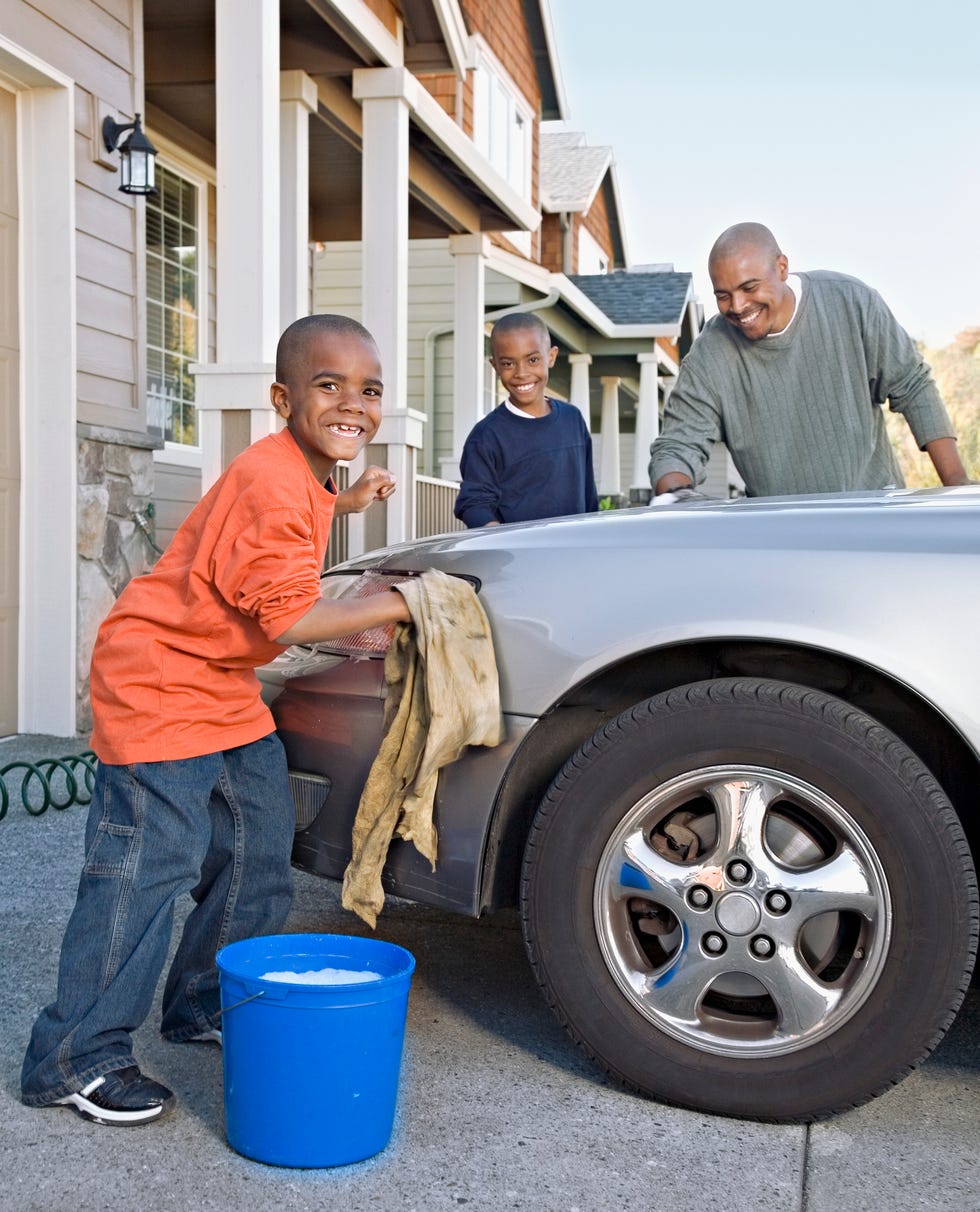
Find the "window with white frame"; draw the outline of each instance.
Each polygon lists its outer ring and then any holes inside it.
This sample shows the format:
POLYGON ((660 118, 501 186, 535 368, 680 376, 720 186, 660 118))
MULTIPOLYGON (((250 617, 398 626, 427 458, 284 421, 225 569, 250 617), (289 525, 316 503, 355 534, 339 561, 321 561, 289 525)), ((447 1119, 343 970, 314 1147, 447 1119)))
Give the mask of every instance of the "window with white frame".
POLYGON ((202 262, 203 239, 201 213, 203 186, 158 162, 156 169, 157 194, 146 196, 146 218, 147 416, 149 432, 163 437, 168 445, 195 449, 199 443, 194 377, 188 367, 199 360, 204 282, 202 262))
POLYGON ((511 81, 506 71, 481 39, 475 37, 476 61, 474 72, 474 141, 477 147, 506 181, 523 197, 530 201, 533 110, 511 81))

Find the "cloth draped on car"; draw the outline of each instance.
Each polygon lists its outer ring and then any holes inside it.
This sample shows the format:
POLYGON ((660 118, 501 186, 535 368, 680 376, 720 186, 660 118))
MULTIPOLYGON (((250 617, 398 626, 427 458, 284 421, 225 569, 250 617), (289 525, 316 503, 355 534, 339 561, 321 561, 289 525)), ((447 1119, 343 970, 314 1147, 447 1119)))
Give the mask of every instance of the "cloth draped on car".
POLYGON ((343 877, 342 904, 374 928, 385 899, 380 877, 391 840, 396 836, 412 842, 436 869, 437 831, 433 816, 438 774, 442 767, 456 760, 468 745, 496 746, 504 737, 495 654, 488 619, 470 582, 432 569, 397 586, 407 602, 413 622, 398 624, 385 661, 386 698, 381 747, 371 768, 358 807, 352 832, 352 857, 343 877))

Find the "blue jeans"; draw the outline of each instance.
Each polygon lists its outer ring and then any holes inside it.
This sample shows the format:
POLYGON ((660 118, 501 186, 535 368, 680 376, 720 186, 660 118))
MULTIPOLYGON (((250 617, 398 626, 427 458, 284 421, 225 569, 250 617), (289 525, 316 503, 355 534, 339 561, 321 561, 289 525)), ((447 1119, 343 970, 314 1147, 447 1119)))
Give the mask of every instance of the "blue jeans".
POLYGON ((290 858, 295 823, 284 752, 277 735, 271 734, 254 743, 197 758, 123 766, 99 764, 86 829, 85 858, 76 901, 62 944, 56 1000, 41 1012, 35 1024, 22 1071, 22 1096, 27 1105, 43 1106, 76 1091, 106 1073, 133 1064, 131 1033, 147 1018, 170 945, 175 899, 189 890, 195 904, 188 917, 164 988, 161 1031, 167 1039, 180 1042, 220 1024, 220 1001, 215 954, 224 945, 248 937, 279 932, 289 911, 292 893, 290 858))

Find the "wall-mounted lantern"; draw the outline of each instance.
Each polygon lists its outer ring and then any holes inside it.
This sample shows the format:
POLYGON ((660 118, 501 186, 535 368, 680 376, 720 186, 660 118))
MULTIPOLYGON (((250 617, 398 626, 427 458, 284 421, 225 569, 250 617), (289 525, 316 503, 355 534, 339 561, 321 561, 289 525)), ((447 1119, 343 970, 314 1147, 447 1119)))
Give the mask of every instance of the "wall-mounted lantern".
POLYGON ((140 116, 137 112, 133 123, 119 124, 110 116, 105 117, 102 124, 103 141, 107 150, 111 152, 116 149, 119 138, 126 131, 132 132, 118 147, 120 158, 120 179, 119 190, 124 193, 145 195, 156 192, 154 182, 156 149, 141 129, 140 116))

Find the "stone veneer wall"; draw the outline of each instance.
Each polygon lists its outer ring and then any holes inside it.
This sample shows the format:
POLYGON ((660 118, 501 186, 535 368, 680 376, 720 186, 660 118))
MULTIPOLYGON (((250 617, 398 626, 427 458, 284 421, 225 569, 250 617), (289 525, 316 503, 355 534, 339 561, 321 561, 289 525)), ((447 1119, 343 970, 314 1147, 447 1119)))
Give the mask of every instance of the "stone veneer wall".
POLYGON ((153 450, 162 448, 164 442, 151 436, 80 423, 77 428, 78 439, 77 536, 78 587, 77 620, 77 727, 82 733, 90 729, 92 720, 89 693, 89 666, 98 627, 131 577, 150 570, 158 555, 136 518, 143 518, 153 535, 151 499, 153 488, 153 450))

